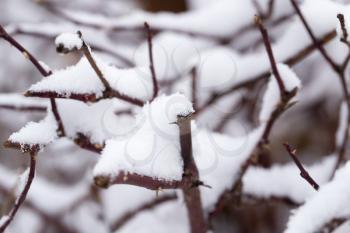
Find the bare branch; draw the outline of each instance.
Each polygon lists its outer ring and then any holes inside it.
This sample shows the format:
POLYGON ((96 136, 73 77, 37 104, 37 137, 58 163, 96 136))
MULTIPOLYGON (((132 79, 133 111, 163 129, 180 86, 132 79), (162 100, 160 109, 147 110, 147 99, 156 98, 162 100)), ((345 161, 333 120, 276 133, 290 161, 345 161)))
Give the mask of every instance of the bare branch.
POLYGON ((261 18, 259 16, 255 16, 255 22, 261 33, 264 43, 266 50, 266 51, 268 55, 272 70, 272 72, 277 81, 280 91, 281 99, 285 99, 284 98, 286 91, 284 84, 277 67, 276 60, 275 60, 268 34, 268 33, 262 22, 261 18))
POLYGON ((175 200, 177 199, 177 195, 164 195, 154 199, 149 202, 146 203, 131 211, 127 212, 122 216, 116 220, 112 223, 110 228, 111 232, 115 232, 125 225, 128 222, 141 212, 144 211, 152 209, 163 203, 175 200))
POLYGON ((144 25, 147 33, 147 37, 149 56, 149 65, 151 73, 153 86, 153 99, 158 95, 159 89, 157 78, 154 65, 153 51, 152 34, 151 28, 147 22, 144 23, 144 25))
POLYGON ((299 168, 301 177, 303 178, 317 191, 319 190, 319 186, 315 181, 309 174, 304 167, 298 158, 296 154, 296 150, 291 147, 288 143, 285 143, 283 144, 287 151, 290 156, 293 160, 297 166, 299 168))
POLYGON ((318 39, 317 39, 310 26, 307 22, 299 7, 297 2, 294 0, 290 0, 297 14, 301 20, 303 24, 309 35, 316 47, 325 59, 330 65, 333 69, 334 71, 339 72, 339 67, 332 59, 327 53, 323 46, 318 39))
POLYGON ((169 181, 159 180, 152 177, 139 175, 137 174, 125 172, 120 172, 116 177, 104 176, 96 176, 94 179, 96 185, 103 188, 107 188, 112 185, 117 184, 125 184, 137 186, 156 191, 166 189, 174 189, 178 188, 182 186, 182 181, 169 181))

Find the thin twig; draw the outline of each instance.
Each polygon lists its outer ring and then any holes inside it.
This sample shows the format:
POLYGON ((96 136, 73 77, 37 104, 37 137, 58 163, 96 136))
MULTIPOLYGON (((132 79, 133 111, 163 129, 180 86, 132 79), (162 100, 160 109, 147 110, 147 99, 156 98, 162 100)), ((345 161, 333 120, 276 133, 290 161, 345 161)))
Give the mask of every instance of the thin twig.
POLYGON ((156 73, 154 65, 153 51, 152 34, 151 28, 147 22, 144 23, 144 24, 147 34, 148 49, 149 57, 149 66, 152 78, 153 88, 153 95, 152 99, 153 99, 158 95, 159 89, 156 73))
POLYGON ((77 32, 80 37, 82 41, 82 48, 83 53, 87 59, 93 69, 97 75, 104 86, 106 91, 108 91, 112 90, 111 86, 110 85, 104 76, 103 72, 100 70, 90 50, 90 49, 84 40, 80 31, 77 32))
POLYGON ((262 22, 261 18, 259 16, 255 16, 255 22, 261 33, 264 43, 266 51, 268 55, 272 70, 272 72, 278 84, 280 91, 281 99, 283 99, 286 92, 286 88, 285 87, 282 79, 278 70, 275 58, 273 53, 271 44, 270 42, 268 33, 262 22))
POLYGON ((347 32, 345 19, 343 14, 338 14, 337 17, 339 21, 341 28, 342 32, 342 36, 340 40, 340 41, 344 43, 349 47, 350 45, 348 41, 348 32, 347 32))
POLYGON ((18 210, 25 200, 28 192, 30 188, 35 175, 36 161, 36 154, 32 152, 31 154, 30 152, 30 161, 29 172, 26 183, 17 200, 16 200, 14 205, 6 219, 0 227, 0 231, 1 233, 4 232, 9 225, 13 220, 18 210))
POLYGON ((177 196, 173 194, 167 194, 169 195, 164 195, 156 198, 136 208, 135 209, 125 213, 119 218, 112 223, 110 228, 111 232, 115 232, 125 225, 127 223, 142 211, 150 210, 156 207, 161 204, 171 201, 177 200, 177 196))
POLYGON ((291 147, 288 143, 285 143, 283 144, 287 151, 290 156, 293 160, 297 166, 299 168, 301 177, 303 178, 317 191, 319 190, 319 186, 315 181, 309 174, 302 164, 298 158, 296 154, 296 150, 291 147))
POLYGON ((195 67, 194 66, 191 70, 191 88, 192 86, 191 90, 192 100, 193 107, 196 111, 198 105, 198 101, 197 97, 198 93, 198 79, 197 68, 195 67))

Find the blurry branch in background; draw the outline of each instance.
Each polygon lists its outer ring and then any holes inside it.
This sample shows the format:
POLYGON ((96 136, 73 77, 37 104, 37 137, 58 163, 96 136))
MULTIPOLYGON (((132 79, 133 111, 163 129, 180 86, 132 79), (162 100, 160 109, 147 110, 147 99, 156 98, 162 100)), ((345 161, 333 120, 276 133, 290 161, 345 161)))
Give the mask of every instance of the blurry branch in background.
POLYGON ((193 104, 193 108, 196 110, 197 110, 198 102, 198 71, 197 67, 193 67, 190 72, 191 74, 191 99, 193 104))
MULTIPOLYGON (((290 0, 296 12, 303 24, 308 34, 312 40, 314 44, 317 49, 322 55, 327 62, 338 76, 341 83, 341 86, 343 90, 344 99, 347 105, 349 111, 350 113, 350 96, 348 88, 346 77, 346 72, 350 59, 350 48, 347 55, 344 59, 343 63, 338 64, 330 57, 320 41, 317 39, 299 7, 297 2, 294 0, 290 0)), ((346 150, 348 143, 349 133, 350 119, 350 115, 348 115, 347 124, 347 128, 344 132, 343 141, 340 147, 341 148, 337 148, 338 153, 338 157, 333 173, 333 177, 337 169, 345 162, 346 150)), ((341 40, 342 41, 348 37, 348 34, 345 27, 345 22, 343 14, 338 14, 338 16, 343 34, 341 40)))
POLYGON ((290 103, 291 99, 297 94, 297 88, 290 91, 287 91, 277 67, 276 61, 274 57, 272 49, 267 30, 266 30, 260 17, 256 16, 254 19, 256 25, 260 31, 262 36, 267 54, 270 62, 272 73, 273 78, 275 78, 280 92, 280 103, 276 106, 266 124, 267 125, 263 134, 255 150, 245 162, 241 167, 238 176, 236 180, 232 186, 232 189, 225 192, 220 197, 215 209, 211 214, 212 217, 216 213, 220 212, 221 208, 226 205, 222 204, 228 201, 233 201, 237 205, 242 204, 242 187, 243 185, 242 180, 248 169, 251 165, 256 163, 260 161, 265 161, 262 165, 267 167, 270 166, 270 152, 268 148, 269 141, 269 137, 272 130, 273 126, 277 120, 287 109, 293 105, 293 103, 290 103))
POLYGON ((174 194, 167 194, 156 198, 138 207, 131 211, 127 212, 124 214, 119 218, 113 221, 113 222, 110 227, 111 231, 111 232, 115 232, 120 229, 128 222, 141 212, 149 210, 157 207, 157 206, 166 202, 173 201, 177 199, 177 196, 174 194))
POLYGON ((6 219, 3 221, 1 221, 0 230, 1 233, 5 231, 14 218, 17 212, 20 207, 24 202, 28 193, 35 175, 36 161, 36 154, 32 152, 30 154, 30 163, 29 167, 28 176, 25 182, 24 187, 19 188, 23 188, 20 193, 13 206, 9 214, 2 217, 1 219, 6 219))
POLYGON ((300 176, 304 179, 317 191, 319 190, 319 186, 315 181, 309 174, 302 164, 298 158, 296 154, 296 149, 294 149, 287 143, 285 143, 283 144, 286 150, 297 166, 300 171, 300 176))
MULTIPOLYGON (((239 89, 250 87, 256 85, 257 81, 265 79, 269 77, 270 73, 267 69, 266 71, 254 77, 251 77, 245 81, 241 82, 230 87, 223 91, 213 92, 205 103, 197 109, 197 114, 205 110, 210 109, 211 106, 215 104, 220 100, 225 97, 231 94, 235 91, 239 89)), ((311 54, 317 47, 313 44, 312 44, 294 54, 287 59, 282 62, 287 65, 292 66, 298 64, 311 54)), ((323 36, 320 40, 321 45, 326 44, 333 40, 336 36, 336 31, 331 31, 323 36)))
POLYGON ((153 52, 152 33, 152 31, 150 26, 146 21, 144 24, 147 34, 148 49, 149 57, 149 65, 152 78, 153 88, 153 94, 152 101, 158 95, 159 87, 158 85, 156 73, 154 65, 153 52))

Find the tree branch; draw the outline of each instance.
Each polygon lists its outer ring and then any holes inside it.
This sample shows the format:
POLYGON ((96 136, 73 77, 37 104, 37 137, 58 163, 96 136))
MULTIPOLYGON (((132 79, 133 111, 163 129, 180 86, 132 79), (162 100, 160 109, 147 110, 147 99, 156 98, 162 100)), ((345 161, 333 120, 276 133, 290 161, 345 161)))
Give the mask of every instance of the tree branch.
POLYGON ((144 25, 147 33, 147 37, 149 56, 149 65, 151 73, 153 86, 153 95, 152 100, 158 95, 159 89, 157 78, 154 65, 153 53, 152 34, 151 28, 147 22, 144 23, 144 25))
POLYGON ((187 116, 178 116, 177 124, 180 130, 180 139, 181 153, 184 163, 184 167, 183 184, 182 189, 184 196, 186 205, 191 227, 191 233, 206 233, 207 229, 207 222, 203 212, 200 192, 198 187, 199 186, 195 184, 199 181, 199 173, 195 161, 193 157, 192 145, 191 122, 191 115, 187 116))
POLYGON ((275 58, 273 53, 271 44, 270 42, 268 33, 262 22, 261 18, 259 16, 255 16, 255 22, 261 33, 264 43, 266 51, 268 55, 273 74, 278 84, 280 91, 281 99, 283 100, 285 96, 286 90, 282 79, 278 70, 275 58))
POLYGON ((309 174, 302 164, 298 158, 296 154, 296 150, 291 147, 288 143, 285 143, 283 144, 288 153, 295 163, 300 171, 300 174, 303 179, 304 179, 317 191, 319 190, 319 186, 315 181, 309 174))
POLYGON ((303 24, 309 35, 316 47, 324 58, 330 65, 333 69, 334 71, 339 72, 339 67, 332 59, 327 53, 323 46, 316 37, 313 32, 310 26, 307 22, 296 1, 294 0, 290 0, 296 12, 303 24))
POLYGON ((164 195, 156 198, 138 207, 131 211, 127 212, 124 214, 119 218, 112 223, 110 228, 111 232, 115 232, 125 225, 128 222, 141 212, 152 209, 156 207, 161 204, 171 201, 176 200, 177 196, 173 194, 174 195, 169 194, 171 195, 164 195))
POLYGON ((107 175, 100 176, 96 176, 94 179, 95 184, 100 187, 103 188, 107 188, 112 185, 117 184, 125 184, 137 186, 156 191, 166 189, 175 189, 179 188, 183 185, 182 181, 171 181, 159 180, 152 177, 139 175, 134 173, 130 173, 122 171, 116 177, 112 177, 107 175))

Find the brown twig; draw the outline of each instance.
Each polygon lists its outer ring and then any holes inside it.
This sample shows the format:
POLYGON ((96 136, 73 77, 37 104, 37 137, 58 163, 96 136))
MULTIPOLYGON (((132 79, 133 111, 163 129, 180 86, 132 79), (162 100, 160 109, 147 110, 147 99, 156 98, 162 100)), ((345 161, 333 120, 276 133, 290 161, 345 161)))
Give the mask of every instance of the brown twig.
POLYGON ((191 94, 193 107, 196 111, 198 104, 198 97, 197 99, 198 91, 198 80, 197 68, 195 67, 194 66, 191 70, 191 94))
POLYGON ((107 188, 112 185, 119 184, 125 184, 137 186, 156 191, 166 189, 175 189, 180 187, 184 184, 183 183, 182 181, 169 181, 159 180, 152 177, 139 175, 138 174, 125 172, 121 171, 116 177, 112 177, 103 175, 104 176, 98 176, 94 177, 94 181, 96 185, 102 188, 107 188))
POLYGON ((327 53, 326 51, 320 42, 319 39, 317 39, 310 26, 307 22, 304 16, 299 7, 297 2, 294 0, 290 0, 296 12, 303 24, 308 33, 314 44, 318 50, 322 55, 326 61, 330 64, 334 71, 339 72, 339 67, 327 53))
POLYGON ((18 210, 25 200, 28 192, 30 188, 35 175, 36 161, 36 154, 34 153, 30 153, 30 160, 29 173, 27 178, 26 183, 17 200, 16 200, 14 205, 6 219, 0 227, 0 232, 4 232, 9 225, 13 220, 18 210))
POLYGON ((319 190, 319 186, 315 181, 309 174, 302 164, 298 158, 296 154, 296 150, 291 147, 288 143, 285 143, 283 144, 286 150, 297 166, 300 171, 300 174, 303 179, 304 179, 317 191, 319 190))
POLYGON ((149 24, 146 21, 144 24, 147 34, 148 49, 149 57, 149 66, 151 74, 153 86, 153 95, 152 100, 158 95, 159 89, 154 63, 153 52, 152 33, 152 31, 149 24))
POLYGON ((87 59, 93 69, 97 75, 104 86, 106 91, 108 91, 112 90, 111 86, 110 85, 104 76, 104 75, 100 69, 99 68, 90 50, 90 49, 84 40, 80 31, 77 32, 82 41, 82 47, 81 49, 84 55, 87 59))
POLYGON ((276 61, 273 53, 271 44, 270 42, 268 33, 262 22, 261 18, 259 16, 255 16, 255 22, 261 33, 264 43, 266 51, 268 55, 273 74, 278 84, 280 91, 281 99, 283 99, 285 97, 286 89, 284 85, 283 81, 278 70, 276 61))
POLYGON ((343 14, 338 14, 337 17, 339 21, 341 28, 342 32, 342 36, 340 40, 348 46, 350 46, 349 42, 347 41, 348 39, 348 33, 346 27, 345 19, 343 14))

